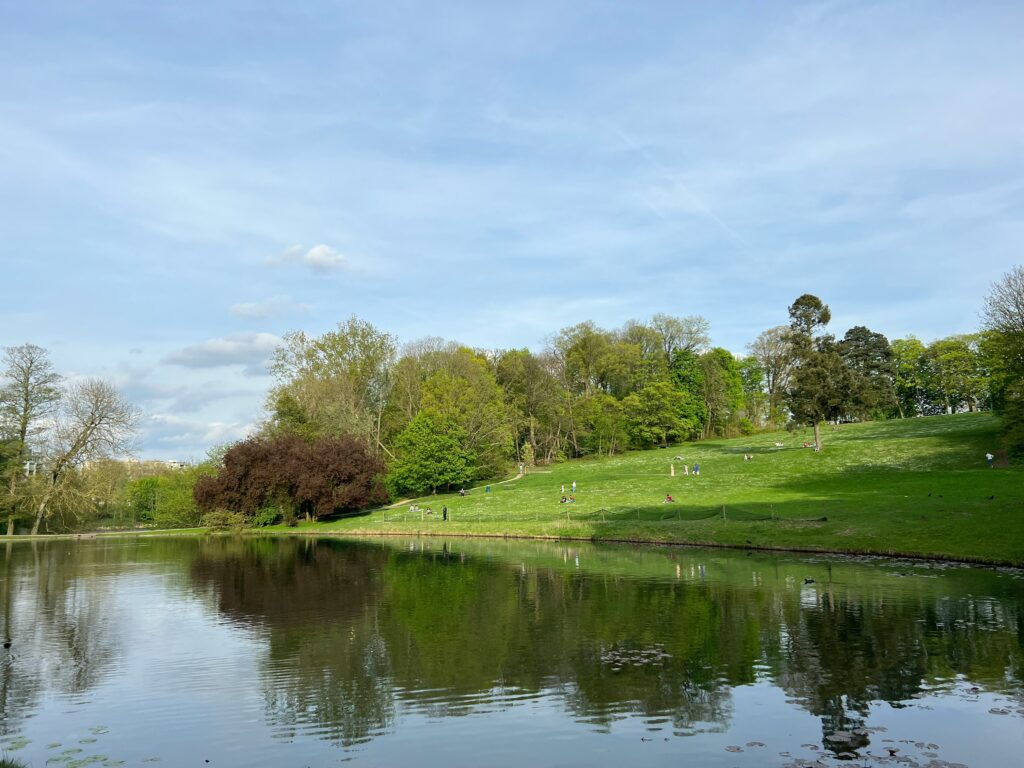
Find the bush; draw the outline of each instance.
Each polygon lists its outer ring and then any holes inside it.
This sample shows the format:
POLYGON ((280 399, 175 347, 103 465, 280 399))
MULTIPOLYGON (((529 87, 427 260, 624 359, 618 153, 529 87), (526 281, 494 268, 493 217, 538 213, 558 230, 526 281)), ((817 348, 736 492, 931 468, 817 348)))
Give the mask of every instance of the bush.
MULTIPOLYGON (((279 512, 276 507, 268 506, 260 509, 252 516, 249 522, 252 527, 264 527, 272 525, 276 522, 279 516, 279 512)), ((294 515, 291 516, 294 520, 294 515)))
POLYGON ((201 519, 201 524, 205 527, 215 530, 240 529, 244 527, 245 523, 245 516, 240 513, 235 513, 224 510, 216 510, 203 515, 201 519))

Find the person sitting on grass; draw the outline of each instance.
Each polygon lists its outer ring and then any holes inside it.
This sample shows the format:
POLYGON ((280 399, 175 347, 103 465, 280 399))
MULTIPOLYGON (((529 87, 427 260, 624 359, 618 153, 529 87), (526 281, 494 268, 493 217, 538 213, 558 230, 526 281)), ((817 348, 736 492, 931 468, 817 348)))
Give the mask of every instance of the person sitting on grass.
POLYGON ((664 503, 673 503, 674 499, 671 494, 666 494, 665 501, 664 503))
POLYGON ((570 494, 569 499, 569 503, 575 503, 576 501, 574 494, 570 494))
POLYGON ((563 495, 561 498, 560 503, 561 504, 569 503, 567 497, 563 495))

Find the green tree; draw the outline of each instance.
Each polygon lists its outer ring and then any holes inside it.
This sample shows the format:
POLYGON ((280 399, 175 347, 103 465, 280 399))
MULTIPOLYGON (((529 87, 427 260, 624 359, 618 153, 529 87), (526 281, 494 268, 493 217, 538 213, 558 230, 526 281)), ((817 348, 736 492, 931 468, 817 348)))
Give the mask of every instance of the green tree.
POLYGON ((622 406, 626 420, 625 427, 635 448, 648 448, 654 445, 666 445, 670 442, 686 439, 699 428, 688 402, 688 395, 675 387, 667 380, 653 382, 623 399, 622 406))
POLYGON ((756 356, 749 355, 738 360, 738 369, 742 383, 743 397, 743 413, 753 429, 761 429, 764 425, 765 421, 770 418, 769 397, 766 391, 766 381, 765 370, 756 356))
POLYGON ((514 426, 507 413, 503 394, 486 359, 467 349, 461 349, 450 361, 454 367, 436 371, 424 382, 420 408, 431 415, 438 425, 453 425, 460 436, 465 454, 474 456, 476 463, 474 474, 479 479, 497 476, 504 471, 515 450, 514 426))
POLYGON ((431 413, 424 411, 416 415, 395 441, 395 458, 391 465, 388 477, 388 484, 393 494, 421 494, 440 489, 448 490, 470 484, 473 480, 477 467, 476 456, 466 448, 466 437, 456 424, 439 419, 431 413))
POLYGON ((815 336, 831 319, 830 309, 816 296, 804 293, 788 308, 791 320, 789 338, 794 353, 795 367, 787 393, 787 401, 795 421, 813 425, 816 450, 823 450, 820 426, 822 421, 841 417, 849 408, 852 380, 851 372, 840 357, 830 336, 815 336))
POLYGON ((700 360, 703 370, 703 395, 707 418, 705 426, 705 438, 714 435, 727 435, 731 428, 738 426, 740 412, 743 405, 743 383, 736 360, 730 352, 722 348, 713 348, 701 356, 700 360))
POLYGON ((706 372, 700 356, 693 351, 685 350, 675 354, 672 362, 670 376, 675 388, 685 395, 684 410, 680 416, 688 423, 696 425, 690 436, 696 438, 702 434, 708 421, 708 412, 705 396, 705 388, 706 372))
POLYGON ((964 334, 937 340, 928 345, 926 355, 942 400, 943 410, 947 413, 954 413, 966 407, 968 411, 975 411, 987 398, 988 373, 983 367, 979 348, 980 336, 964 334))
POLYGON ((393 382, 396 348, 394 337, 353 316, 325 334, 312 338, 301 332, 292 332, 285 335, 283 344, 275 351, 270 370, 276 381, 268 399, 273 425, 280 431, 293 431, 307 438, 348 434, 364 437, 378 450, 387 450, 382 440, 384 412, 393 382))
POLYGON ((853 389, 850 404, 855 416, 862 420, 886 416, 896 405, 895 384, 895 363, 892 350, 886 337, 863 326, 856 326, 848 330, 838 345, 838 352, 852 374, 853 389))
POLYGON ((900 418, 927 414, 929 400, 926 393, 928 374, 925 358, 926 347, 918 338, 911 336, 905 339, 897 339, 892 342, 894 386, 896 405, 900 418))
POLYGON ((1010 450, 1015 453, 1024 453, 1024 267, 1017 265, 993 285, 985 300, 982 314, 983 326, 987 332, 982 344, 992 375, 993 400, 1000 413, 1004 431, 1010 450))

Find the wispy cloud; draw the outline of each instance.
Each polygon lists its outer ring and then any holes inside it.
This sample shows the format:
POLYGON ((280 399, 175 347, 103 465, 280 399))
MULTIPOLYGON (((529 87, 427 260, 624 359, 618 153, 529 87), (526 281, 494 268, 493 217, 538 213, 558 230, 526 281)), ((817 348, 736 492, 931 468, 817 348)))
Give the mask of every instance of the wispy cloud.
POLYGON ((279 266, 291 263, 301 264, 316 272, 326 272, 334 270, 351 268, 351 263, 345 256, 329 245, 323 244, 318 244, 305 251, 302 246, 294 245, 287 248, 276 256, 267 258, 264 262, 267 266, 279 266))
POLYGON ((231 313, 239 317, 250 319, 263 319, 293 313, 303 313, 311 311, 313 305, 293 301, 289 295, 281 295, 273 296, 261 301, 239 303, 232 305, 230 309, 231 313))
POLYGON ((183 348, 167 356, 163 362, 188 368, 214 368, 228 366, 242 366, 247 375, 260 375, 264 373, 267 361, 274 350, 282 341, 280 337, 269 333, 246 332, 208 340, 183 348))

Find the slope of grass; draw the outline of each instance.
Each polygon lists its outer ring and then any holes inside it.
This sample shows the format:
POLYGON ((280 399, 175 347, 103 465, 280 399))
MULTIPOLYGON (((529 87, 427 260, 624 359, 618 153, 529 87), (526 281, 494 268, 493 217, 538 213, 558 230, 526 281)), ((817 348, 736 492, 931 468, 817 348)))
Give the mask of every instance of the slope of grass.
POLYGON ((997 446, 997 422, 991 414, 958 415, 854 425, 824 430, 824 451, 817 453, 801 445, 813 439, 809 433, 773 433, 744 438, 689 444, 607 458, 574 461, 530 472, 522 479, 472 489, 468 496, 438 495, 341 521, 268 529, 303 533, 382 534, 508 535, 710 544, 925 556, 1024 565, 1024 473, 1018 468, 988 470, 983 456, 997 446), (560 504, 562 483, 568 495, 573 480, 577 481, 576 504, 560 504), (700 463, 701 476, 682 476, 682 464, 700 463), (433 509, 433 515, 407 510, 412 502, 433 509), (450 520, 442 523, 441 508, 448 505, 450 520), (669 492, 676 503, 663 503, 669 492), (677 476, 669 476, 674 462, 677 476))

